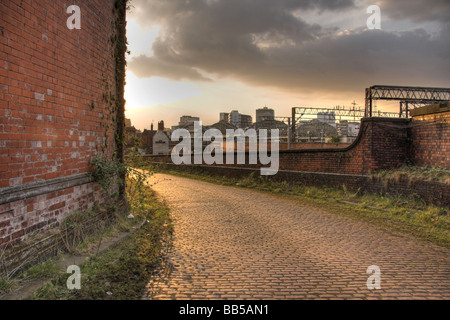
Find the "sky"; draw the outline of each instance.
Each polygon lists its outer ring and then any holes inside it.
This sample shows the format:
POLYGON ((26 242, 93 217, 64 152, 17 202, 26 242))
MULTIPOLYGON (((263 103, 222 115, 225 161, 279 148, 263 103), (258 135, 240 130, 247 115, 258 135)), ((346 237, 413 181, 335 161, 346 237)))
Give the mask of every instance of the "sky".
MULTIPOLYGON (((126 116, 138 130, 149 129, 152 122, 164 121, 167 128, 177 124, 182 115, 198 116, 206 126, 219 121, 219 113, 238 110, 255 118, 255 110, 265 106, 273 108, 277 117, 290 117, 292 107, 326 107, 343 106, 364 108, 364 89, 373 85, 385 85, 450 87, 450 1, 446 0, 329 0, 132 0, 127 19, 128 56, 125 93, 126 103, 126 116), (380 7, 380 29, 368 28, 367 21, 374 13, 366 10, 371 4, 380 7)), ((398 112, 398 105, 387 105, 377 100, 377 110, 398 112)))

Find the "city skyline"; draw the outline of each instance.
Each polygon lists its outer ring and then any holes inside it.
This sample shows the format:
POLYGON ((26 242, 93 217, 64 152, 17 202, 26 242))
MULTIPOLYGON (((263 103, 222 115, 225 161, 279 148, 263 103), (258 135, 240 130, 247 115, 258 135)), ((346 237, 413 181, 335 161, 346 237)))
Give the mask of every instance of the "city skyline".
MULTIPOLYGON (((304 1, 221 1, 217 0, 179 1, 134 0, 128 15, 128 40, 131 53, 128 57, 126 96, 126 114, 139 129, 147 128, 152 121, 164 119, 169 126, 176 124, 180 115, 200 116, 205 122, 215 123, 219 112, 235 110, 254 116, 254 110, 266 106, 273 108, 278 116, 289 116, 292 106, 333 107, 337 105, 364 107, 364 89, 375 84, 450 87, 447 74, 450 70, 449 19, 450 6, 448 2, 435 0, 424 5, 423 1, 377 1, 351 0, 322 2, 304 1), (381 29, 369 30, 367 8, 375 3, 381 9, 381 29)), ((385 111, 397 111, 398 106, 379 103, 379 107, 385 111)))
MULTIPOLYGON (((233 129, 243 129, 254 128, 254 125, 261 124, 272 126, 275 123, 268 124, 267 121, 283 123, 287 128, 289 121, 286 117, 277 117, 274 110, 266 106, 255 110, 255 117, 249 115, 241 114, 238 109, 230 112, 221 112, 218 120, 213 123, 206 123, 199 117, 195 117, 188 115, 181 115, 176 125, 166 126, 165 119, 160 119, 151 123, 149 127, 142 130, 135 127, 130 118, 125 118, 125 127, 132 128, 137 132, 148 131, 163 131, 170 132, 176 129, 183 128, 192 127, 195 122, 207 127, 213 127, 221 123, 227 123, 233 125, 233 129), (244 124, 240 123, 240 116, 245 117, 244 124)), ((352 115, 352 109, 323 109, 308 108, 302 118, 298 119, 297 127, 312 122, 317 121, 328 124, 336 128, 341 124, 357 124, 359 127, 359 117, 354 118, 352 115), (315 109, 316 112, 312 112, 312 109, 315 109), (335 112, 340 112, 337 116, 335 112)))

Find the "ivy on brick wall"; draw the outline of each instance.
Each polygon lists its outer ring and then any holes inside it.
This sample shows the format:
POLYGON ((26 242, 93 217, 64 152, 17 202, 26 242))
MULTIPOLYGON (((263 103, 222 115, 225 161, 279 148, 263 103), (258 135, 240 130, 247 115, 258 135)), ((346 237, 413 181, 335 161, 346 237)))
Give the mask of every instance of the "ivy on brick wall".
POLYGON ((129 0, 115 0, 113 9, 115 16, 113 23, 113 33, 110 39, 112 60, 114 60, 114 83, 112 85, 105 76, 102 78, 104 89, 102 100, 106 107, 106 114, 102 114, 102 118, 100 124, 104 129, 104 143, 101 147, 102 156, 96 155, 91 161, 91 165, 93 166, 92 173, 96 181, 100 183, 103 189, 109 189, 111 181, 108 177, 118 177, 114 181, 118 183, 120 196, 125 196, 125 184, 126 170, 123 165, 124 159, 124 150, 123 152, 125 121, 125 102, 124 95, 127 45, 126 30, 126 12, 128 8, 129 0), (114 151, 110 160, 105 156, 105 152, 109 149, 109 145, 111 130, 111 124, 116 124, 113 131, 115 146, 114 151))
POLYGON ((115 117, 116 125, 115 141, 117 148, 117 153, 116 157, 123 162, 123 152, 124 134, 125 122, 124 115, 125 107, 124 109, 125 101, 124 97, 125 75, 127 44, 126 31, 126 13, 129 0, 115 0, 114 6, 116 13, 115 30, 115 34, 112 39, 114 47, 115 69, 115 78, 116 96, 115 103, 116 119, 115 117))

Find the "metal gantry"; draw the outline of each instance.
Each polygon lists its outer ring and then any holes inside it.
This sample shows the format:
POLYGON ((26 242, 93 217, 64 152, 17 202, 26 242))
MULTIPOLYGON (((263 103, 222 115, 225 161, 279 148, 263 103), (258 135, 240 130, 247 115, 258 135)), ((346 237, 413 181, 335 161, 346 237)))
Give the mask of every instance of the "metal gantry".
MULTIPOLYGON (((365 110, 360 108, 356 108, 356 103, 354 103, 352 108, 348 108, 341 106, 337 106, 333 108, 326 108, 304 107, 292 107, 291 128, 291 133, 290 138, 293 143, 296 139, 296 133, 297 125, 303 120, 310 119, 308 120, 316 119, 319 113, 327 114, 334 118, 328 120, 347 120, 357 122, 359 122, 361 118, 365 117, 365 110)), ((398 113, 394 112, 377 111, 373 113, 373 116, 381 117, 398 118, 398 113)))
POLYGON ((397 86, 375 85, 365 89, 365 117, 373 117, 373 100, 381 100, 400 101, 400 110, 398 117, 408 118, 410 107, 414 108, 426 105, 446 102, 450 102, 450 88, 420 87, 397 86))
MULTIPOLYGON (((295 118, 296 122, 300 121, 304 116, 316 116, 320 113, 330 114, 333 113, 336 118, 340 120, 343 118, 349 119, 353 119, 354 121, 358 121, 365 116, 365 110, 363 109, 354 107, 349 109, 341 106, 337 106, 334 108, 326 108, 304 107, 292 107, 292 117, 295 118)), ((398 113, 392 112, 377 111, 374 116, 382 117, 398 118, 398 113)))
POLYGON ((361 118, 368 117, 409 118, 409 109, 420 107, 426 105, 450 102, 450 88, 422 87, 399 86, 375 85, 365 89, 365 109, 356 108, 356 102, 352 102, 353 108, 347 108, 338 106, 333 108, 295 107, 292 108, 291 126, 290 139, 295 142, 296 134, 296 128, 302 119, 313 117, 317 119, 319 113, 323 113, 322 118, 327 115, 334 117, 328 120, 347 120, 360 121, 361 118), (374 111, 373 104, 374 100, 399 101, 400 107, 399 112, 374 111))

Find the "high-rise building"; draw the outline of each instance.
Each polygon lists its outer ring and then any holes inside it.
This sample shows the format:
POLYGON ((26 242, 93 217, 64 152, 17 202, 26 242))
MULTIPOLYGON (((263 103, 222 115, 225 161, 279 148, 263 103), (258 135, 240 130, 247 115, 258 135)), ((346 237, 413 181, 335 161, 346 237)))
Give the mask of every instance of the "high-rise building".
POLYGON ((232 124, 237 128, 244 128, 244 129, 252 125, 252 117, 248 115, 240 114, 237 110, 233 110, 230 114, 230 123, 232 124))
POLYGON ((253 121, 252 122, 252 117, 249 115, 245 115, 241 114, 241 128, 246 128, 252 125, 253 121))
POLYGON ((256 122, 259 122, 265 120, 274 120, 275 116, 275 114, 274 110, 267 107, 265 107, 256 110, 256 122))

